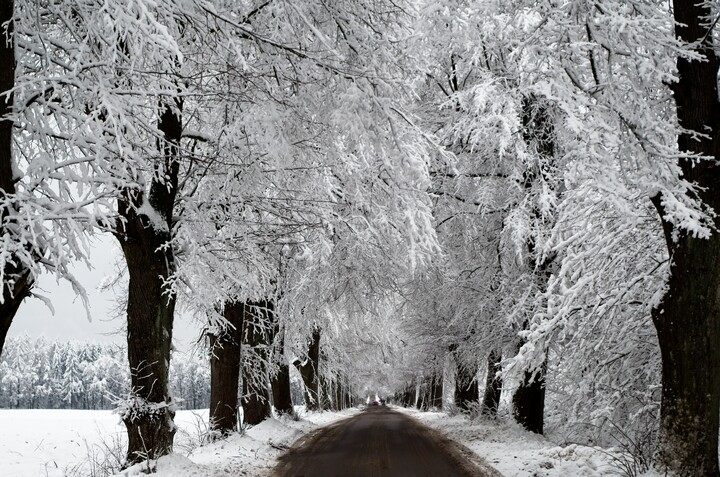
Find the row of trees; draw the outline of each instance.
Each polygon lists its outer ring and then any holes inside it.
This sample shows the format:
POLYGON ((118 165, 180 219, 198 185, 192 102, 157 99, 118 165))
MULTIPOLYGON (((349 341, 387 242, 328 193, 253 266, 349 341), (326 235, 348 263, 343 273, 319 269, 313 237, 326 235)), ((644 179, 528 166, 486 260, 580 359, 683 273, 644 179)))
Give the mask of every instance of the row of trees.
MULTIPOLYGON (((114 409, 117 401, 127 396, 129 389, 129 374, 126 362, 126 349, 118 345, 77 342, 49 342, 42 338, 19 337, 7 339, 0 364, 0 408, 40 409, 114 409)), ((207 409, 210 395, 210 379, 208 358, 184 353, 175 356, 170 366, 170 388, 183 409, 207 409)))
POLYGON ((717 475, 717 404, 700 396, 718 396, 715 381, 716 326, 715 217, 714 159, 717 155, 716 12, 711 4, 676 1, 671 11, 649 2, 569 2, 539 5, 528 2, 457 2, 429 5, 419 20, 424 30, 440 33, 432 40, 449 47, 428 58, 420 108, 443 151, 430 166, 436 232, 445 255, 402 290, 405 335, 413 346, 398 353, 406 364, 404 385, 397 388, 399 399, 426 407, 436 402, 448 361, 454 366, 456 404, 463 408, 468 389, 479 411, 492 416, 504 402, 516 420, 532 431, 543 433, 547 415, 555 431, 562 423, 564 436, 608 444, 619 436, 639 442, 649 434, 657 465, 681 475, 717 475), (412 366, 423 356, 421 372, 412 366))
POLYGON ((214 423, 234 427, 238 376, 242 373, 244 403, 254 402, 259 418, 268 415, 267 381, 277 382, 278 402, 288 395, 288 367, 293 361, 305 380, 307 404, 322 402, 324 395, 344 403, 350 389, 424 389, 427 403, 436 400, 443 370, 452 362, 456 399, 462 408, 478 401, 477 368, 488 367, 483 411, 494 414, 505 386, 516 419, 532 431, 545 432, 545 404, 588 421, 611 419, 623 426, 660 407, 658 464, 681 475, 718 475, 719 376, 713 371, 719 356, 717 170, 719 147, 715 4, 675 0, 672 8, 649 1, 555 2, 472 0, 413 2, 348 0, 325 2, 191 0, 43 2, 16 0, 0 7, 4 40, 0 46, 0 167, 3 300, 0 309, 0 343, 40 270, 57 274, 82 289, 67 270, 71 261, 87 257, 88 236, 104 231, 116 236, 127 264, 127 325, 130 392, 122 407, 129 438, 128 464, 172 450, 174 401, 169 387, 173 317, 177 303, 201 318, 212 343, 211 374, 224 383, 211 402, 214 423), (566 412, 557 405, 560 392, 574 399, 566 412))
POLYGON ((423 168, 425 151, 418 131, 402 118, 397 43, 387 33, 404 34, 406 12, 392 2, 307 3, 198 1, 114 2, 99 4, 91 0, 56 3, 21 1, 4 3, 2 55, 4 114, 2 223, 4 292, 2 322, 6 331, 21 301, 32 294, 33 279, 44 269, 81 287, 68 272, 69 262, 87 257, 88 235, 106 231, 118 238, 127 266, 127 325, 130 392, 121 409, 129 437, 128 464, 165 454, 172 449, 174 403, 168 384, 173 319, 178 298, 206 321, 209 335, 219 336, 232 327, 222 311, 237 304, 276 302, 278 323, 259 320, 248 336, 253 348, 245 358, 256 364, 242 382, 248 384, 267 375, 264 330, 290 339, 286 352, 305 357, 305 339, 331 319, 325 308, 331 296, 338 307, 348 306, 392 275, 376 270, 369 276, 359 267, 393 259, 399 266, 395 276, 419 264, 435 245, 423 168), (410 254, 400 248, 411 244, 410 254))

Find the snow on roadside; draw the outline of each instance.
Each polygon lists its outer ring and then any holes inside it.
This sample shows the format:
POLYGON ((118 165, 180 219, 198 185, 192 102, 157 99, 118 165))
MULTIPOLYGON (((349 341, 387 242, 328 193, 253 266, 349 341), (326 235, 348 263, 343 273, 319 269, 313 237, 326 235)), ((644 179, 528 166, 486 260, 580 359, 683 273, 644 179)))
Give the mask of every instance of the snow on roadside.
MULTIPOLYGON (((461 444, 483 459, 505 477, 600 477, 624 475, 619 467, 614 464, 614 458, 622 457, 616 450, 572 444, 567 446, 559 446, 544 437, 527 431, 514 422, 484 420, 480 419, 472 421, 466 416, 462 415, 451 416, 443 412, 421 412, 414 409, 393 408, 398 411, 411 415, 428 426, 441 432, 451 439, 461 444)), ((653 472, 642 474, 643 477, 654 477, 660 475, 653 472)))
MULTIPOLYGON (((11 410, 1 409, 0 417, 0 461, 3 475, 18 477, 86 477, 92 475, 103 475, 99 468, 103 465, 103 453, 116 452, 118 456, 111 456, 107 463, 111 466, 124 456, 126 438, 125 429, 118 416, 109 411, 52 410, 11 410)), ((175 439, 175 453, 158 460, 156 477, 235 476, 261 477, 268 474, 275 462, 275 458, 287 449, 295 440, 319 427, 350 416, 358 409, 350 409, 342 412, 300 413, 301 419, 297 421, 285 418, 268 420, 248 430, 242 435, 233 435, 226 439, 200 447, 199 440, 207 428, 208 411, 179 411, 175 419, 178 429, 175 439)), ((136 466, 115 475, 124 477, 142 475, 143 466, 136 466)))
MULTIPOLYGON (((211 477, 242 476, 261 477, 270 474, 275 465, 276 458, 288 449, 300 437, 320 427, 350 416, 358 412, 356 407, 341 412, 299 413, 301 419, 295 420, 290 418, 270 419, 252 427, 242 434, 232 435, 225 439, 196 449, 187 457, 177 453, 161 458, 157 461, 155 477, 211 477)), ((139 464, 115 475, 115 477, 127 477, 144 475, 147 464, 139 464)))

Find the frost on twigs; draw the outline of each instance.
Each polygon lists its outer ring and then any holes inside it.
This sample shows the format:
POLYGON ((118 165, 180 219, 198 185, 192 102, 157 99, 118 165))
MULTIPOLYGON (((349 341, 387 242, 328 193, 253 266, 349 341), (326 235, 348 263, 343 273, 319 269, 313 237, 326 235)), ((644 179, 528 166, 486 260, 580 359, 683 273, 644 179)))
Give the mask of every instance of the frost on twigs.
POLYGON ((699 201, 684 194, 678 195, 668 192, 663 192, 661 201, 664 213, 663 219, 673 224, 676 228, 676 235, 672 238, 677 239, 677 229, 681 230, 694 237, 708 239, 715 229, 713 221, 716 217, 716 212, 710 209, 699 201))

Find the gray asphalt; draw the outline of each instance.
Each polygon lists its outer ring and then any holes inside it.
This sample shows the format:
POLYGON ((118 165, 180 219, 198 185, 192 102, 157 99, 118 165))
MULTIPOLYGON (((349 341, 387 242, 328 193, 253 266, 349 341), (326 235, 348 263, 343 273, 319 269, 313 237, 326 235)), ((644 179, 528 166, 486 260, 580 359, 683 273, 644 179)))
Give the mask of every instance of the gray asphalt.
POLYGON ((379 405, 371 408, 355 416, 322 429, 308 438, 303 439, 280 459, 272 477, 485 477, 489 476, 467 459, 455 444, 412 418, 379 405))

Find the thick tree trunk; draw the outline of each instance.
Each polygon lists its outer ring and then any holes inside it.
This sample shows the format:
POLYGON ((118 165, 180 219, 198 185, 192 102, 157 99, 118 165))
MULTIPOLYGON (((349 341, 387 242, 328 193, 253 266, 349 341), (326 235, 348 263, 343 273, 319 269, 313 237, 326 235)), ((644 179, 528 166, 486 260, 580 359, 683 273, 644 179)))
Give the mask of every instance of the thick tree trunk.
POLYGON ((477 379, 477 370, 472 368, 468 370, 461 366, 458 366, 455 383, 455 403, 460 410, 465 411, 471 410, 479 401, 479 391, 477 379))
POLYGON ((544 429, 545 376, 546 368, 546 363, 541 368, 534 373, 531 371, 525 371, 521 384, 514 393, 512 401, 513 403, 513 415, 516 421, 528 430, 543 435, 544 429))
POLYGON ((266 386, 262 383, 254 381, 258 379, 257 375, 253 376, 253 372, 244 367, 243 374, 243 398, 242 402, 243 412, 243 423, 246 425, 256 425, 273 416, 266 386))
POLYGON ((268 352, 269 340, 268 331, 273 324, 273 314, 272 303, 266 301, 259 303, 249 303, 245 305, 244 341, 248 346, 247 353, 254 356, 244 362, 243 369, 243 423, 249 425, 256 425, 273 415, 266 383, 268 375, 266 365, 268 358, 268 352))
POLYGON ((316 327, 313 331, 307 354, 307 359, 303 364, 297 359, 294 364, 300 373, 304 384, 305 405, 307 410, 314 411, 321 409, 320 394, 320 381, 318 377, 320 350, 321 329, 316 327))
POLYGON ((238 418, 238 393, 241 365, 241 348, 244 317, 244 304, 236 302, 228 302, 224 304, 223 317, 229 322, 230 326, 219 334, 210 336, 211 358, 210 425, 213 430, 220 432, 223 436, 237 430, 238 418))
POLYGON ((501 360, 501 352, 494 350, 489 355, 487 359, 487 372, 486 383, 481 408, 481 414, 490 417, 496 417, 498 411, 500 399, 502 391, 502 377, 496 373, 499 371, 501 360))
POLYGON ((276 412, 279 414, 293 414, 294 410, 291 396, 290 385, 290 371, 289 364, 283 362, 279 364, 279 369, 272 381, 273 400, 276 412))
MULTIPOLYGON (((671 262, 666 294, 652 315, 658 333, 662 362, 660 463, 679 476, 718 476, 718 435, 720 399, 720 374, 716 371, 720 358, 720 236, 715 230, 709 239, 696 238, 667 221, 662 197, 652 198, 662 220, 671 262)), ((679 80, 673 87, 679 123, 684 129, 706 135, 702 136, 686 133, 678 136, 679 150, 715 158, 710 160, 679 160, 684 179, 697 185, 697 197, 714 209, 716 214, 720 212, 720 171, 716 163, 720 156, 720 102, 718 98, 717 78, 720 62, 715 52, 712 17, 715 13, 710 3, 694 0, 674 0, 674 10, 677 37, 693 45, 694 50, 705 57, 703 61, 678 58, 677 64, 679 80)), ((715 227, 720 226, 720 221, 715 218, 715 227)))
MULTIPOLYGON (((6 117, 13 111, 13 94, 4 94, 13 89, 15 82, 16 65, 13 16, 14 12, 14 0, 7 0, 0 3, 0 200, 16 192, 13 174, 13 166, 14 162, 12 146, 13 128, 13 119, 6 117)), ((2 352, 8 331, 21 303, 30 293, 34 280, 28 269, 22 266, 16 256, 11 256, 4 267, 3 300, 0 304, 0 357, 2 352)), ((5 235, 5 220, 9 212, 6 208, 1 208, 0 213, 0 234, 5 235)))
POLYGON ((273 402, 275 409, 278 414, 287 414, 292 415, 294 411, 292 400, 290 384, 290 369, 284 353, 284 331, 279 332, 275 331, 278 341, 277 352, 278 368, 278 372, 272 379, 271 383, 273 398, 273 402))
POLYGON ((148 459, 155 459, 172 451, 175 428, 173 421, 175 406, 169 393, 168 376, 176 293, 167 286, 167 280, 175 271, 173 250, 168 245, 171 240, 172 216, 176 192, 179 165, 177 161, 178 149, 182 128, 180 117, 167 107, 159 119, 159 129, 166 135, 161 150, 164 157, 157 166, 160 172, 152 182, 148 197, 149 204, 163 218, 163 223, 157 223, 138 210, 143 204, 144 190, 126 190, 118 205, 119 214, 125 219, 115 232, 122 248, 129 272, 129 283, 127 313, 127 331, 128 353, 131 376, 131 394, 123 417, 128 433, 127 465, 148 459))

